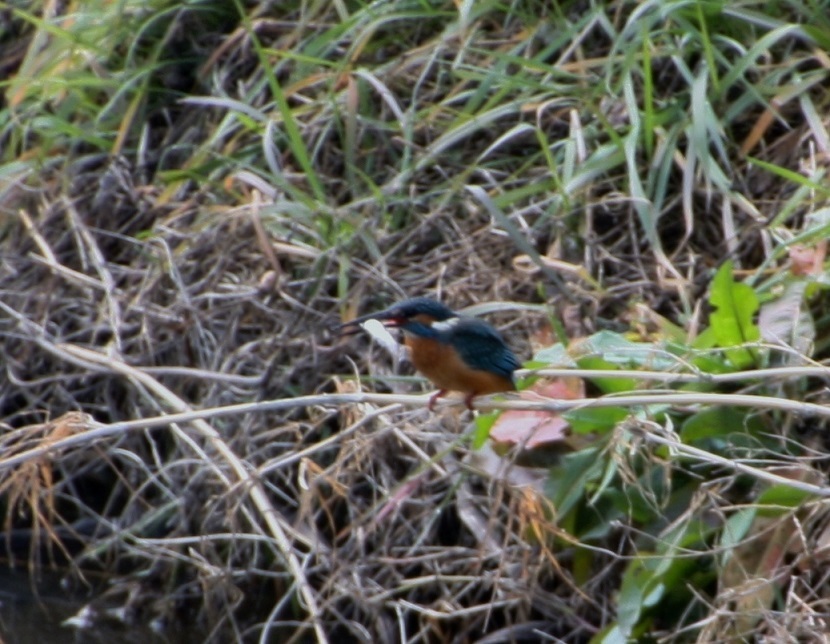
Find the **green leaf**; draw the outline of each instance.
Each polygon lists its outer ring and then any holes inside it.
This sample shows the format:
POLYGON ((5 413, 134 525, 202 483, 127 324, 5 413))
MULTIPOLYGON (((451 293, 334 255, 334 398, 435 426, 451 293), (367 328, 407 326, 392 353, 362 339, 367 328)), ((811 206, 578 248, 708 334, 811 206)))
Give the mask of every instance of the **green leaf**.
MULTIPOLYGON (((590 380, 604 393, 619 393, 632 391, 636 388, 637 382, 634 378, 609 378, 595 377, 590 380)), ((606 371, 613 371, 619 369, 618 366, 598 356, 587 356, 578 361, 579 368, 606 371)))
POLYGON ((489 437, 490 431, 500 413, 495 411, 494 413, 482 414, 477 415, 475 419, 475 429, 472 436, 472 447, 476 450, 480 449, 487 441, 489 437))
POLYGON ((640 552, 640 558, 632 560, 624 574, 618 598, 617 622, 622 632, 627 636, 631 635, 644 610, 660 601, 666 589, 661 579, 663 570, 655 570, 655 561, 647 559, 650 553, 640 552))
POLYGON ((629 640, 622 632, 618 624, 614 623, 599 633, 592 639, 590 644, 626 644, 629 640))
POLYGON ((576 367, 576 363, 562 343, 556 343, 556 344, 543 348, 536 353, 533 358, 533 362, 542 364, 539 366, 556 367, 576 367))
POLYGON ((813 498, 809 492, 795 488, 789 485, 777 484, 766 489, 759 497, 757 502, 759 506, 768 506, 759 508, 759 516, 779 516, 790 511, 789 509, 801 507, 804 503, 813 498))
POLYGON ((761 429, 761 425, 756 415, 751 416, 744 410, 723 406, 718 406, 705 409, 689 417, 682 425, 681 434, 683 441, 688 444, 708 440, 717 440, 724 441, 731 435, 737 432, 752 431, 757 431, 761 429))
POLYGON ((755 365, 757 361, 755 354, 744 345, 760 340, 760 330, 752 319, 759 307, 758 297, 749 285, 736 282, 733 277, 733 266, 731 260, 723 263, 712 282, 709 302, 716 310, 710 314, 710 326, 714 334, 717 346, 727 349, 726 355, 733 364, 740 369, 755 365))
POLYGON ((601 331, 585 339, 580 340, 574 351, 581 366, 587 358, 599 356, 606 361, 620 367, 631 368, 638 366, 644 368, 658 370, 666 370, 678 366, 679 361, 662 347, 651 343, 635 342, 629 340, 620 334, 609 331, 601 331))
POLYGON ((746 507, 736 512, 727 519, 720 537, 720 546, 723 551, 722 557, 724 562, 730 556, 731 550, 739 545, 747 535, 757 514, 757 507, 746 507))
POLYGON ((631 412, 627 409, 622 407, 616 407, 594 408, 587 407, 587 408, 571 410, 562 415, 569 423, 575 433, 582 434, 593 432, 607 432, 612 430, 619 423, 629 416, 631 412))
POLYGON ((579 500, 586 495, 586 487, 602 475, 605 460, 598 448, 588 448, 583 450, 564 456, 561 463, 551 468, 546 485, 546 492, 548 497, 554 505, 560 517, 568 513, 579 500))

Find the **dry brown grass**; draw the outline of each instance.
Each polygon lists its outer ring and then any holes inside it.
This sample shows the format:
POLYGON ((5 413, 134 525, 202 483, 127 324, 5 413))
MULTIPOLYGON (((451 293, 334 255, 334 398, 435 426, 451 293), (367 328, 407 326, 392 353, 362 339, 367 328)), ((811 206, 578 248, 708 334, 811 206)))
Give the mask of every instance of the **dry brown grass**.
MULTIPOLYGON (((354 22, 341 21, 346 3, 300 3, 296 10, 250 6, 245 17, 217 27, 193 7, 179 11, 160 35, 155 24, 140 22, 152 52, 187 51, 158 61, 138 45, 127 53, 114 45, 118 63, 147 55, 148 92, 121 110, 117 91, 30 94, 10 83, 3 104, 26 128, 0 131, 0 143, 17 152, 6 159, 0 187, 0 498, 7 558, 34 568, 67 565, 67 577, 82 579, 92 571, 105 573, 111 585, 90 602, 99 613, 117 607, 126 625, 151 622, 197 641, 539 642, 543 636, 586 643, 619 616, 617 602, 624 575, 641 554, 646 562, 664 534, 642 534, 636 520, 585 502, 584 514, 603 518, 597 537, 578 543, 549 500, 544 477, 470 445, 470 419, 448 406, 433 414, 406 400, 292 404, 297 396, 369 389, 402 394, 422 390, 365 339, 339 340, 330 330, 345 316, 378 308, 404 295, 434 294, 457 308, 494 301, 504 304, 490 316, 523 360, 556 341, 556 330, 577 339, 604 328, 660 339, 666 319, 690 332, 706 323, 706 291, 714 268, 728 255, 752 275, 757 285, 781 270, 788 246, 810 214, 826 205, 826 190, 808 190, 781 174, 765 173, 745 161, 748 152, 819 182, 826 164, 828 119, 813 108, 826 105, 826 78, 812 77, 800 100, 780 102, 771 122, 761 102, 748 101, 742 121, 712 89, 712 103, 724 113, 716 143, 727 148, 729 186, 715 184, 703 169, 686 177, 691 151, 670 134, 676 101, 691 93, 674 64, 704 59, 704 50, 686 58, 671 29, 658 25, 636 52, 651 51, 655 103, 666 115, 653 130, 657 149, 638 149, 635 157, 643 180, 665 171, 667 196, 651 220, 639 212, 621 146, 613 142, 628 135, 626 20, 644 5, 509 3, 471 16, 459 13, 475 3, 420 3, 430 17, 354 10, 354 22), (33 126, 69 101, 85 107, 64 122, 68 138, 33 126), (199 411, 258 401, 286 403, 201 418, 199 411), (84 137, 114 112, 114 124, 84 137)), ((784 612, 760 606, 749 627, 717 583, 691 584, 688 619, 676 625, 656 614, 652 634, 663 641, 715 641, 718 629, 789 632, 808 639, 826 627, 825 508, 818 501, 793 529, 810 546, 791 550, 785 559, 791 576, 784 612)), ((615 432, 604 449, 620 472, 621 493, 633 495, 640 466, 653 467, 655 478, 717 476, 689 493, 690 509, 724 522, 757 492, 720 462, 699 473, 662 446, 615 432)), ((764 64, 751 67, 758 89, 736 82, 734 94, 773 95, 792 80, 786 69, 803 67, 805 76, 821 69, 827 56, 806 45, 802 31, 771 47, 764 64)), ((0 69, 24 70, 61 58, 51 48, 61 41, 39 26, 0 9, 19 39, 0 38, 0 69), (19 52, 54 54, 27 60, 19 52)), ((782 441, 809 448, 802 460, 821 468, 825 441, 803 438, 810 422, 786 409, 782 441)), ((803 376, 805 398, 824 404, 820 372, 803 376)), ((123 79, 102 62, 74 62, 98 80, 123 79)), ((664 527, 691 512, 661 505, 662 498, 647 498, 664 515, 664 527)), ((818 314, 817 362, 828 322, 818 314)), ((720 554, 714 537, 705 564, 720 554)), ((646 82, 634 73, 639 102, 646 82)))

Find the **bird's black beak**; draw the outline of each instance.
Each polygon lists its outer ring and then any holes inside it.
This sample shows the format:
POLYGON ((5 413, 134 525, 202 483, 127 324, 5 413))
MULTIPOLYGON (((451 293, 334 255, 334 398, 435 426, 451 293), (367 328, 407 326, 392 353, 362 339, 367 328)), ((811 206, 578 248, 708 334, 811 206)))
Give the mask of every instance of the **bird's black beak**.
POLYGON ((353 335, 361 331, 361 324, 370 320, 379 320, 388 328, 396 328, 405 323, 405 318, 401 316, 399 312, 394 309, 387 309, 379 312, 362 316, 348 322, 341 324, 337 328, 341 336, 353 335))

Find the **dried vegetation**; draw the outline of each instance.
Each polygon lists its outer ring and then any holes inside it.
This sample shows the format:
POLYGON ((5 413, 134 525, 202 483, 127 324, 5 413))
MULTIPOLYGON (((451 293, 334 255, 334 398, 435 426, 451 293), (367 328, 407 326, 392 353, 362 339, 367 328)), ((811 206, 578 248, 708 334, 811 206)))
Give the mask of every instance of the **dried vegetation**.
MULTIPOLYGON (((576 339, 604 329, 660 338, 669 322, 693 334, 706 324, 708 287, 715 268, 730 257, 769 298, 794 239, 814 246, 825 232, 827 189, 830 13, 817 6, 731 8, 710 3, 295 2, 281 3, 125 3, 119 14, 106 3, 25 3, 19 10, 1 2, 0 205, 0 494, 6 555, 15 564, 65 566, 74 584, 102 571, 110 582, 90 603, 100 616, 116 607, 125 623, 151 623, 182 641, 542 642, 581 642, 625 631, 626 607, 618 600, 685 519, 721 526, 757 494, 754 484, 716 467, 699 471, 619 430, 606 447, 623 483, 636 486, 646 461, 649 478, 715 478, 681 498, 647 488, 631 494, 629 516, 583 498, 579 518, 560 522, 542 470, 526 470, 470 445, 468 419, 450 407, 434 415, 391 396, 348 405, 318 395, 366 390, 411 394, 421 386, 396 374, 387 357, 360 339, 343 344, 330 331, 342 317, 384 306, 405 294, 435 294, 457 307, 500 301, 490 317, 524 360, 562 335, 576 339), (635 510, 640 500, 662 517, 659 537, 635 510), (197 410, 262 402, 206 418, 197 410), (587 515, 595 523, 591 535, 575 529, 587 515)), ((662 596, 659 614, 627 616, 659 641, 714 641, 751 632, 809 639, 828 629, 827 578, 809 562, 825 563, 825 507, 819 501, 788 517, 785 561, 790 580, 776 605, 718 557, 730 546, 711 529, 686 550, 677 536, 679 604, 662 596)), ((825 471, 825 423, 783 413, 775 418, 788 449, 765 456, 778 464, 809 463, 811 477, 825 471)), ((826 377, 802 378, 767 393, 824 403, 826 377)), ((815 366, 826 356, 825 296, 813 298, 815 366)))

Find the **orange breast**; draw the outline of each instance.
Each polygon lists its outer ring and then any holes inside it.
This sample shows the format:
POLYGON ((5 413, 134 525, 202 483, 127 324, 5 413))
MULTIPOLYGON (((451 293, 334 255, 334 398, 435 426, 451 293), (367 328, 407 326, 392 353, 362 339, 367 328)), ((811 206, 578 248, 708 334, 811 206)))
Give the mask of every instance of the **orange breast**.
POLYGON ((449 345, 431 339, 423 338, 407 334, 404 342, 410 349, 410 356, 415 368, 425 376, 439 389, 458 391, 476 396, 499 392, 516 390, 512 380, 490 372, 472 369, 463 362, 457 352, 449 345))

